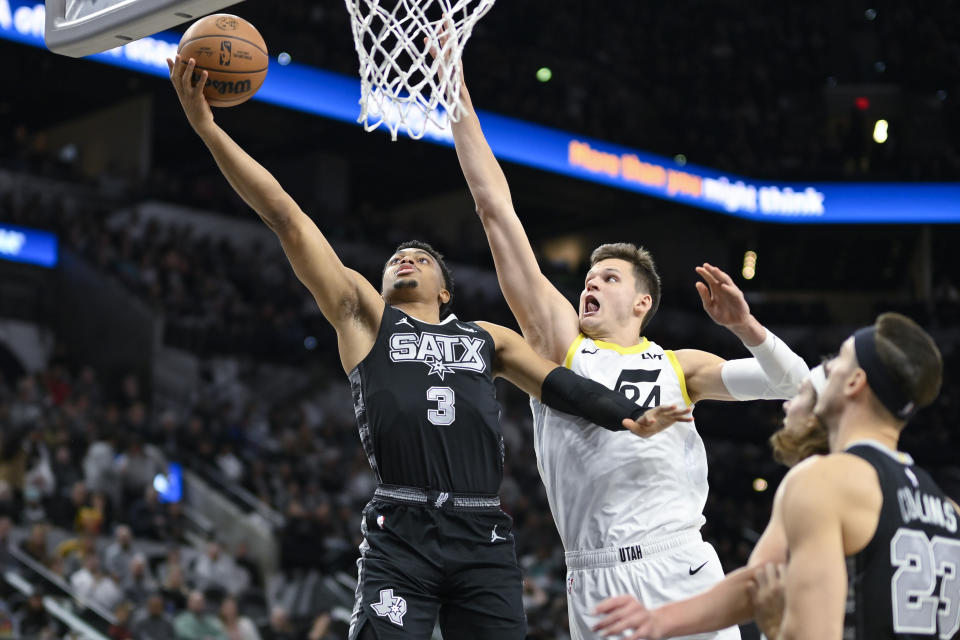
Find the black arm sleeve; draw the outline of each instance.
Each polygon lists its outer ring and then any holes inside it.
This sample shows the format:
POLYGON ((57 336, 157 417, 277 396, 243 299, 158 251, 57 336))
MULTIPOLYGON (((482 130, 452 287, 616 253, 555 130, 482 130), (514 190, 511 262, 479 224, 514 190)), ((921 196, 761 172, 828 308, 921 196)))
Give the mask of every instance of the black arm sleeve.
POLYGON ((626 418, 638 419, 643 413, 643 409, 620 393, 613 391, 598 383, 578 375, 559 365, 549 373, 542 384, 541 397, 543 403, 554 409, 580 417, 611 431, 623 431, 622 420, 626 418))

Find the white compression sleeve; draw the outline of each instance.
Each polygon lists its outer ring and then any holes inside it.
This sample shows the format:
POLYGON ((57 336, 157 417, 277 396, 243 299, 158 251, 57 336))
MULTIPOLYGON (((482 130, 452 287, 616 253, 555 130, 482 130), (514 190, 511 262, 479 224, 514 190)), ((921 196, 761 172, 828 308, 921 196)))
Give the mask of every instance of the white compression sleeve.
POLYGON ((722 379, 728 392, 737 400, 774 399, 785 399, 793 396, 801 383, 810 373, 806 363, 767 328, 765 342, 753 347, 748 347, 754 357, 749 359, 730 360, 724 363, 721 370, 722 379))

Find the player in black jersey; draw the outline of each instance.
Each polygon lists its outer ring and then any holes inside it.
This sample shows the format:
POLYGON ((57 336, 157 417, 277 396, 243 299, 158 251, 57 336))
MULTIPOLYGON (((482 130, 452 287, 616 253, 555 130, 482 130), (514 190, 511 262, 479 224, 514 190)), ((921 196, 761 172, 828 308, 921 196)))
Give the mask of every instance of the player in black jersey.
MULTIPOLYGON (((778 488, 771 522, 756 549, 771 563, 789 559, 787 606, 791 609, 781 625, 782 597, 763 602, 751 597, 751 581, 780 583, 781 570, 772 566, 734 571, 720 584, 699 596, 649 610, 630 596, 620 596, 601 603, 599 611, 608 615, 597 627, 604 635, 624 633, 627 640, 652 640, 711 631, 752 618, 765 620, 768 639, 884 640, 898 638, 960 639, 960 509, 906 453, 896 451, 899 434, 913 413, 935 400, 941 384, 942 362, 934 342, 914 323, 900 314, 882 314, 875 325, 862 329, 844 343, 838 356, 823 367, 816 368, 798 396, 785 405, 785 412, 812 410, 827 430, 831 455, 811 458, 791 469, 778 488), (798 405, 811 390, 816 390, 816 404, 798 405)), ((813 445, 812 432, 802 429, 793 433, 813 445)))
POLYGON ((514 331, 488 323, 468 323, 447 314, 454 285, 440 255, 426 243, 403 244, 385 264, 380 292, 356 272, 345 267, 318 228, 266 170, 251 158, 216 123, 202 92, 206 71, 195 86, 191 83, 196 61, 169 60, 171 79, 189 121, 234 189, 278 236, 291 265, 337 333, 341 365, 350 378, 362 444, 381 485, 361 518, 364 536, 351 638, 429 638, 438 617, 447 639, 519 640, 525 636, 521 577, 514 548, 511 519, 500 510, 498 496, 504 453, 493 379, 501 375, 544 403, 609 429, 651 435, 677 421, 692 421, 689 410, 667 405, 646 411, 624 396, 541 358, 514 331))
POLYGON ((789 558, 786 576, 786 610, 778 639, 869 640, 932 638, 951 640, 960 636, 960 509, 908 455, 896 450, 900 433, 915 412, 933 402, 941 386, 942 358, 933 340, 914 322, 898 313, 881 314, 874 325, 861 329, 843 343, 838 355, 826 363, 827 381, 814 410, 829 431, 831 453, 797 470, 785 492, 782 506, 789 558))

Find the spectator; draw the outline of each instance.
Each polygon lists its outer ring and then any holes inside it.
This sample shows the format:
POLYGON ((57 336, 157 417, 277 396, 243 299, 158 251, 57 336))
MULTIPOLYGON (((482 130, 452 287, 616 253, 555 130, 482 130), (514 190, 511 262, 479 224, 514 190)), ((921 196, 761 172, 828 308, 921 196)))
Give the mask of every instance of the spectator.
POLYGON ((69 496, 61 496, 56 499, 51 510, 51 521, 55 526, 72 531, 80 530, 80 511, 87 507, 89 497, 86 485, 83 480, 78 480, 71 485, 69 496))
POLYGON ((84 476, 88 489, 97 492, 107 493, 114 488, 114 475, 113 462, 116 455, 112 437, 100 437, 90 445, 83 460, 84 476))
POLYGON ((238 611, 237 602, 234 597, 228 596, 223 601, 220 608, 220 620, 224 631, 224 635, 230 640, 260 640, 260 636, 253 622, 247 617, 240 615, 238 611))
POLYGON ((213 541, 208 543, 206 553, 198 558, 193 568, 193 574, 197 588, 204 590, 213 587, 222 589, 232 594, 240 593, 247 586, 240 577, 240 573, 233 560, 229 555, 223 553, 219 543, 213 541))
POLYGON ((120 576, 121 580, 126 580, 134 554, 132 533, 129 526, 121 524, 116 527, 114 534, 114 541, 104 550, 104 567, 109 574, 120 576))
POLYGON ((114 578, 102 572, 99 561, 96 555, 90 555, 86 560, 83 568, 73 574, 70 579, 71 586, 77 598, 83 601, 88 601, 108 611, 112 611, 122 600, 123 594, 114 578))
POLYGON ((166 602, 175 610, 181 610, 186 606, 188 597, 190 592, 185 582, 182 568, 178 563, 168 566, 161 591, 166 602))
POLYGON ((22 550, 31 558, 45 567, 51 566, 53 559, 49 554, 47 545, 48 529, 48 525, 41 523, 32 525, 28 538, 22 542, 22 550))
MULTIPOLYGON (((143 493, 145 488, 152 483, 156 475, 164 471, 164 467, 156 458, 145 451, 140 434, 134 434, 129 436, 128 444, 125 452, 118 457, 115 462, 115 471, 121 481, 123 496, 127 498, 140 497, 143 493)), ((135 407, 143 407, 138 403, 135 407)))
POLYGON ((133 626, 133 635, 138 640, 175 640, 176 636, 173 626, 167 618, 164 611, 164 597, 159 593, 153 593, 147 598, 146 615, 133 626))
POLYGON ((206 612, 206 605, 204 596, 201 591, 194 591, 190 593, 187 605, 187 611, 182 612, 175 618, 174 625, 177 640, 226 640, 222 627, 218 618, 206 612))
POLYGON ((20 509, 17 504, 11 485, 6 480, 0 479, 0 516, 5 515, 11 517, 20 513, 20 509))
POLYGON ((123 601, 119 603, 114 609, 115 623, 111 624, 108 630, 108 635, 111 640, 133 640, 134 637, 130 627, 130 620, 132 609, 131 603, 123 601))
POLYGON ((294 628, 290 622, 287 610, 281 606, 274 606, 270 615, 270 624, 268 629, 264 635, 264 640, 296 640, 297 636, 294 628))
POLYGON ((47 521, 47 514, 42 502, 43 498, 43 494, 39 488, 31 484, 26 486, 23 492, 24 500, 24 504, 21 516, 22 521, 26 524, 35 524, 42 523, 47 521))
POLYGON ((52 639, 56 637, 58 625, 46 609, 44 602, 45 592, 39 585, 35 585, 19 614, 19 632, 23 638, 52 639))
POLYGON ((19 630, 18 620, 6 598, 0 598, 0 639, 5 640, 18 640, 22 637, 19 630))
POLYGON ((0 577, 6 569, 13 566, 14 562, 10 552, 10 547, 12 543, 11 537, 12 523, 10 516, 0 513, 0 577))
POLYGON ((135 606, 143 605, 149 594, 155 592, 158 586, 155 580, 150 574, 149 567, 144 554, 138 552, 133 555, 128 573, 123 583, 123 587, 126 598, 130 600, 135 606))
POLYGON ((170 540, 169 521, 166 507, 159 502, 159 497, 152 485, 148 485, 144 490, 142 498, 135 502, 131 508, 129 520, 132 531, 136 536, 160 540, 170 540))
POLYGON ((72 538, 66 539, 57 546, 56 553, 57 557, 62 561, 65 575, 71 575, 83 567, 85 562, 86 558, 92 555, 97 555, 97 542, 96 535, 84 534, 72 538))
POLYGON ((249 557, 247 544, 243 541, 239 541, 234 550, 234 560, 237 567, 245 572, 251 587, 262 588, 264 583, 259 565, 254 560, 249 557))

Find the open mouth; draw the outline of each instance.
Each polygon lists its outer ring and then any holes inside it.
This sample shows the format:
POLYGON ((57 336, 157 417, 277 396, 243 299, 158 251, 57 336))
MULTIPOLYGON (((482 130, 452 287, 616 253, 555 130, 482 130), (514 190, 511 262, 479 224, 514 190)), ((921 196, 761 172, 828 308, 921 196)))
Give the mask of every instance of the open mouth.
POLYGON ((595 314, 599 310, 600 306, 598 300, 592 295, 587 295, 584 301, 584 317, 589 316, 595 314))

